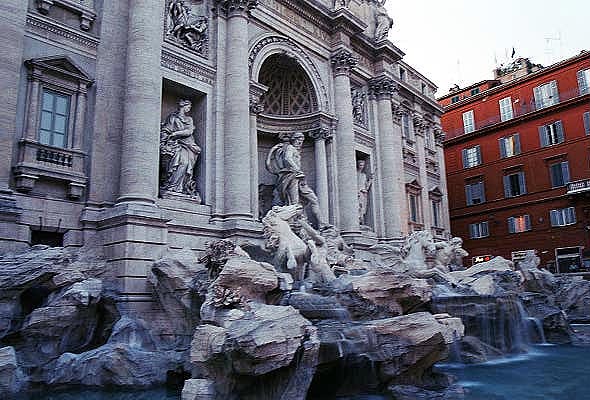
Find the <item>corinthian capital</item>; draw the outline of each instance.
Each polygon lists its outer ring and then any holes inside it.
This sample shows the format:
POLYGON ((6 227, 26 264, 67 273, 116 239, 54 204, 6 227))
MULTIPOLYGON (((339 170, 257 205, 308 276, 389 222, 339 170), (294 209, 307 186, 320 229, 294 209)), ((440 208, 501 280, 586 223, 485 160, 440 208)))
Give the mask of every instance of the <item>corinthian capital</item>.
POLYGON ((374 79, 369 82, 369 95, 378 99, 391 99, 392 96, 397 88, 396 85, 392 79, 385 77, 374 79))
POLYGON ((403 107, 401 105, 392 103, 392 116, 395 123, 399 124, 401 121, 404 111, 403 107))
POLYGON ((258 0, 215 0, 216 7, 215 11, 220 15, 228 17, 237 16, 243 16, 247 17, 250 11, 254 9, 258 4, 258 0))
POLYGON ((332 67, 336 75, 343 74, 348 75, 353 67, 358 63, 358 58, 352 55, 352 53, 344 49, 340 49, 332 55, 331 60, 332 67))
POLYGON ((264 111, 264 105, 262 99, 262 97, 269 88, 257 82, 252 82, 251 80, 249 90, 249 100, 250 112, 253 114, 258 114, 264 111))
POLYGON ((443 130, 439 128, 435 128, 434 131, 434 135, 436 144, 441 145, 443 144, 441 143, 445 140, 445 136, 446 136, 443 130))
POLYGON ((314 140, 327 140, 331 139, 332 135, 331 129, 327 128, 319 128, 312 131, 307 135, 314 140))
POLYGON ((419 133, 423 133, 428 127, 428 123, 422 116, 418 114, 414 114, 413 119, 413 123, 415 131, 419 133))

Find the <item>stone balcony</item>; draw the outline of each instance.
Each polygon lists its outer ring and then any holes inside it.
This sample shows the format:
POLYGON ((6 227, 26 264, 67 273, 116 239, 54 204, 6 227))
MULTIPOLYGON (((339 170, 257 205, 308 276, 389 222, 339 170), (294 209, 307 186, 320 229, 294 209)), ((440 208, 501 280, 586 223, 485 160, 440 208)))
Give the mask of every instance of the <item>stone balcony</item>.
POLYGON ((68 186, 67 194, 70 199, 79 199, 82 195, 83 191, 86 186, 87 178, 84 171, 84 162, 86 154, 80 150, 60 148, 41 144, 38 142, 26 139, 21 139, 19 143, 19 161, 14 170, 16 189, 22 192, 29 192, 33 189, 36 182, 42 177, 66 182, 68 186))

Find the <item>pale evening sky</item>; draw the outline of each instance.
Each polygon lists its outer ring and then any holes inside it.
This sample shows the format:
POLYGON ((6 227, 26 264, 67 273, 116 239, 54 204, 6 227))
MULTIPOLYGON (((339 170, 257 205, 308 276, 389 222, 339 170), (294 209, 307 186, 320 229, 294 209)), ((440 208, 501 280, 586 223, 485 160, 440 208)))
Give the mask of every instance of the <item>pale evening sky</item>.
POLYGON ((499 65, 510 59, 513 46, 516 51, 515 57, 529 57, 531 61, 545 66, 577 54, 583 49, 590 50, 590 0, 500 0, 490 1, 458 0, 414 0, 408 1, 388 0, 385 6, 395 23, 388 38, 405 53, 404 61, 415 68, 438 86, 437 97, 444 95, 453 84, 457 83, 462 87, 486 79, 493 79, 496 58, 499 65))

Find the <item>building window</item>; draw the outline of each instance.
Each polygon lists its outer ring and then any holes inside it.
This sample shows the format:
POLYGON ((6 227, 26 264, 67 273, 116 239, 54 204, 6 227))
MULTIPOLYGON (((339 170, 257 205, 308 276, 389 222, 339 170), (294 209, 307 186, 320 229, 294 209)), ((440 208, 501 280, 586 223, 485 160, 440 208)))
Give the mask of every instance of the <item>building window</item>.
POLYGON ((415 223, 419 223, 421 222, 420 211, 420 196, 417 194, 411 193, 408 195, 409 199, 409 213, 410 221, 415 223))
POLYGON ((500 152, 501 158, 511 157, 517 155, 521 153, 520 142, 519 134, 517 133, 512 135, 504 137, 499 139, 500 152))
POLYGON ((557 121, 550 124, 544 125, 539 127, 539 133, 540 143, 542 147, 545 147, 558 144, 564 142, 564 133, 563 126, 561 121, 557 121))
POLYGON ((526 193, 526 187, 525 176, 523 171, 519 171, 519 172, 507 175, 504 176, 504 187, 505 197, 513 197, 522 195, 526 193))
POLYGON ((585 112, 583 115, 584 128, 585 132, 586 135, 590 135, 590 112, 585 112))
POLYGON ((479 88, 473 88, 475 89, 471 89, 470 93, 472 96, 477 94, 481 91, 480 90, 479 88))
POLYGON ((464 113, 463 112, 463 116, 464 132, 465 134, 473 132, 475 129, 474 114, 473 110, 471 110, 464 113))
POLYGON ((88 90, 92 84, 92 78, 67 56, 56 56, 26 60, 25 65, 30 73, 27 85, 27 110, 22 138, 19 142, 19 153, 16 165, 13 169, 15 186, 18 191, 31 192, 37 182, 45 180, 61 181, 62 185, 67 186, 67 197, 77 200, 82 196, 87 182, 86 173, 86 155, 82 151, 86 134, 85 127, 85 119, 88 90))
POLYGON ((531 222, 530 215, 520 215, 522 216, 512 217, 508 218, 508 227, 509 233, 519 233, 531 230, 531 222))
POLYGON ((70 110, 70 96, 61 94, 44 88, 42 96, 42 105, 40 113, 39 140, 41 144, 64 148, 66 147, 70 110))
POLYGON ((485 222, 481 222, 477 223, 469 224, 469 235, 471 239, 475 239, 487 237, 489 236, 488 222, 486 220, 485 222))
POLYGON ((569 166, 567 161, 556 163, 550 165, 549 167, 551 179, 552 188, 564 186, 570 181, 569 166))
POLYGON ((399 70, 399 77, 401 81, 405 81, 406 79, 406 73, 405 69, 404 69, 400 67, 399 70))
POLYGON ((410 123, 410 118, 408 113, 404 113, 402 116, 402 133, 404 138, 408 140, 412 140, 411 130, 410 123))
POLYGON ((471 168, 480 165, 482 161, 480 146, 477 145, 472 147, 464 149, 462 150, 463 168, 471 168))
POLYGON ((555 209, 550 211, 550 215, 551 225, 555 227, 556 226, 563 226, 575 224, 576 222, 575 210, 574 207, 567 207, 569 208, 555 209))
POLYGON ((586 70, 581 70, 577 72, 577 77, 580 95, 582 95, 590 93, 590 69, 584 69, 586 70))
POLYGON ((481 182, 477 182, 465 185, 466 199, 466 204, 471 205, 480 204, 485 202, 485 194, 484 181, 479 181, 481 182))
POLYGON ((559 94, 557 86, 557 81, 553 80, 554 81, 538 86, 533 89, 536 109, 540 109, 554 105, 559 103, 559 94))
POLYGON ((458 95, 454 96, 451 99, 451 103, 456 103, 460 101, 460 96, 458 95))
POLYGON ((513 118, 513 111, 511 97, 507 97, 500 100, 499 101, 499 105, 500 111, 501 121, 505 121, 509 120, 513 118))
POLYGON ((441 201, 439 200, 433 200, 431 201, 432 209, 432 225, 435 227, 442 227, 441 208, 441 201))

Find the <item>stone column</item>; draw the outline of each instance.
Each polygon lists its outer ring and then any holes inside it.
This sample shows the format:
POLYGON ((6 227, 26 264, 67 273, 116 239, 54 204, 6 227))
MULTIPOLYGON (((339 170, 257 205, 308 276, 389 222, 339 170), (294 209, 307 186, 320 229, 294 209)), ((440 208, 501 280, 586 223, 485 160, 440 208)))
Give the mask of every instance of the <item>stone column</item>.
POLYGON ((259 215, 259 195, 258 190, 259 180, 258 169, 259 171, 258 156, 257 115, 263 111, 263 106, 260 100, 261 97, 268 88, 256 83, 251 83, 249 95, 250 95, 250 148, 251 192, 251 207, 255 220, 262 216, 259 215))
POLYGON ((343 234, 356 234, 360 232, 358 212, 357 186, 352 181, 356 175, 356 163, 354 139, 350 74, 351 69, 357 64, 358 60, 347 50, 341 49, 332 56, 331 61, 334 73, 334 89, 335 115, 338 120, 335 138, 336 150, 337 177, 339 204, 339 228, 343 234))
POLYGON ((380 146, 379 151, 381 166, 381 190, 383 202, 384 237, 388 239, 400 237, 402 233, 401 227, 402 223, 400 210, 403 210, 405 205, 403 179, 403 169, 401 135, 400 130, 394 129, 391 101, 395 88, 394 83, 390 78, 380 78, 370 82, 369 87, 372 95, 377 101, 377 116, 379 128, 379 136, 380 146))
POLYGON ((318 197, 322 219, 324 221, 329 221, 329 201, 328 178, 328 171, 326 145, 326 141, 331 138, 331 133, 329 129, 325 128, 320 128, 310 133, 310 137, 314 140, 314 158, 315 160, 316 186, 315 190, 318 197))
POLYGON ((158 190, 159 131, 161 116, 161 103, 162 81, 160 69, 161 45, 163 32, 162 15, 165 0, 129 0, 129 20, 127 43, 127 55, 124 106, 123 131, 121 154, 120 188, 118 202, 136 202, 153 204, 158 190))
POLYGON ((449 209, 449 197, 446 176, 446 170, 444 154, 443 142, 445 138, 445 134, 440 127, 440 125, 435 125, 434 131, 435 145, 439 170, 439 186, 442 193, 441 208, 441 215, 443 226, 445 229, 445 233, 450 236, 451 232, 449 209))
POLYGON ((422 189, 420 196, 421 202, 422 222, 425 230, 430 232, 432 224, 431 221, 431 216, 428 181, 428 177, 426 167, 426 150, 425 146, 426 144, 425 137, 428 133, 428 124, 421 115, 415 114, 413 120, 416 139, 416 147, 419 170, 419 179, 422 189))
POLYGON ((224 218, 251 219, 253 214, 251 198, 252 194, 250 174, 251 159, 250 146, 250 128, 246 122, 249 118, 249 79, 248 56, 248 33, 249 13, 257 4, 257 0, 217 0, 218 12, 227 19, 226 42, 225 96, 224 111, 225 115, 224 156, 224 218))

